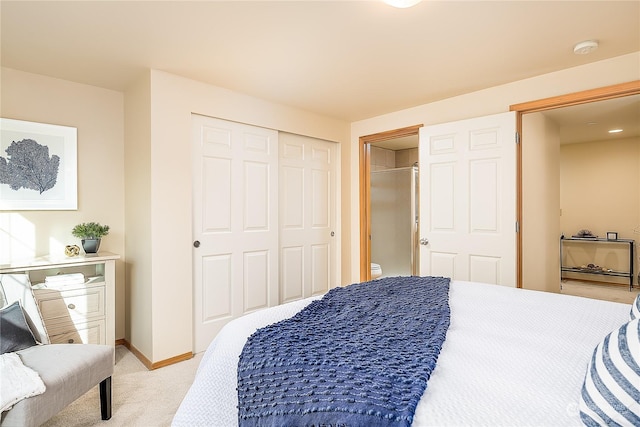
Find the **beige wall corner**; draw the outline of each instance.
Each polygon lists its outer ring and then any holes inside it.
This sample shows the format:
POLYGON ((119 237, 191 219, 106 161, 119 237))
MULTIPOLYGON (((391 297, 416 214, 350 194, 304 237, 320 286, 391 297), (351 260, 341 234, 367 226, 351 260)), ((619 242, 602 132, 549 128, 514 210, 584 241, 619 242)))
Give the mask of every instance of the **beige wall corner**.
POLYGON ((110 226, 110 232, 102 241, 100 249, 122 255, 116 264, 116 339, 125 338, 125 268, 126 264, 124 214, 124 126, 123 93, 2 67, 1 84, 0 115, 5 118, 67 126, 77 128, 77 149, 78 209, 73 211, 0 211, 0 263, 6 263, 13 259, 21 259, 50 254, 63 254, 65 244, 81 244, 71 233, 73 226, 81 222, 93 221, 110 226))
POLYGON ((327 140, 346 144, 348 137, 348 123, 258 99, 156 70, 151 70, 151 114, 150 153, 151 195, 149 217, 152 245, 151 262, 152 347, 151 362, 163 360, 192 351, 193 299, 192 284, 192 221, 191 114, 199 114, 327 140))
POLYGON ((125 201, 126 237, 125 246, 128 253, 126 305, 127 315, 126 340, 140 353, 150 359, 153 353, 152 316, 152 279, 151 262, 153 254, 153 243, 151 231, 151 117, 150 76, 147 72, 129 86, 125 94, 125 151, 124 172, 126 185, 125 192, 125 201))
POLYGON ((523 243, 522 288, 554 292, 560 292, 559 251, 560 223, 559 219, 560 205, 560 166, 559 161, 560 145, 559 130, 553 122, 545 118, 542 113, 532 113, 523 115, 522 159, 523 157, 522 173, 523 189, 522 187, 523 213, 521 230, 523 243))

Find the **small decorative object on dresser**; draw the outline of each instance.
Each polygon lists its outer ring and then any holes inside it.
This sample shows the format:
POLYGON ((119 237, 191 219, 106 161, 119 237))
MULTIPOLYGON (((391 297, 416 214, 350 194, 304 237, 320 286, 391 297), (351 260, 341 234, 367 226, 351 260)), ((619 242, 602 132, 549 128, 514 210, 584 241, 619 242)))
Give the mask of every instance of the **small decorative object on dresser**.
POLYGON ((66 245, 65 248, 65 255, 69 257, 78 256, 80 253, 80 248, 76 245, 66 245))
POLYGON ((616 232, 607 232, 606 236, 607 240, 617 240, 618 238, 618 233, 616 232))
POLYGON ((101 238, 109 233, 109 226, 100 224, 95 222, 90 222, 86 223, 82 223, 75 226, 72 231, 73 236, 80 238, 85 253, 97 253, 101 242, 101 238))

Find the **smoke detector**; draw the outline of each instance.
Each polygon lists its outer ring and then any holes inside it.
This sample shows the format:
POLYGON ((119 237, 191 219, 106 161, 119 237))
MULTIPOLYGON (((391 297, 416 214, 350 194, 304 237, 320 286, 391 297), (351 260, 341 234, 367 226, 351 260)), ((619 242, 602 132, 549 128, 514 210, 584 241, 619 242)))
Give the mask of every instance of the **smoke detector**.
POLYGON ((594 40, 587 40, 589 41, 584 41, 576 44, 573 50, 575 54, 581 55, 588 54, 598 48, 598 42, 594 40))

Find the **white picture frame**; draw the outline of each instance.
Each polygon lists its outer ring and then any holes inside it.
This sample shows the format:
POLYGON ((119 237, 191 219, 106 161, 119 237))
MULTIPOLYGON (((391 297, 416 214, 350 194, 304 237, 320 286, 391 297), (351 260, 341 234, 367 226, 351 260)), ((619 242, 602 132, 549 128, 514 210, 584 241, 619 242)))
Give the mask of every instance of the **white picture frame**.
POLYGON ((65 126, 24 121, 5 118, 0 118, 0 211, 41 210, 77 210, 77 128, 65 126), (34 167, 33 162, 38 163, 34 167))

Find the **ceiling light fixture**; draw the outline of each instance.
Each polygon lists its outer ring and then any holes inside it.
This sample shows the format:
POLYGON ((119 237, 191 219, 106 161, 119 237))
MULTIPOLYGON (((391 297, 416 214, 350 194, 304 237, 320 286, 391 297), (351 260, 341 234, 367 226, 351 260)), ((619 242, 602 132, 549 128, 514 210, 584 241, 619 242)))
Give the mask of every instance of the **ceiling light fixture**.
POLYGON ((599 45, 597 41, 593 40, 587 40, 589 41, 584 41, 576 44, 573 50, 575 54, 584 55, 584 54, 588 54, 593 51, 597 49, 599 45))
POLYGON ((413 6, 419 3, 422 0, 382 0, 387 4, 397 8, 408 8, 413 6))
POLYGON ((623 129, 612 129, 608 131, 608 133, 612 133, 611 134, 623 132, 623 129))

